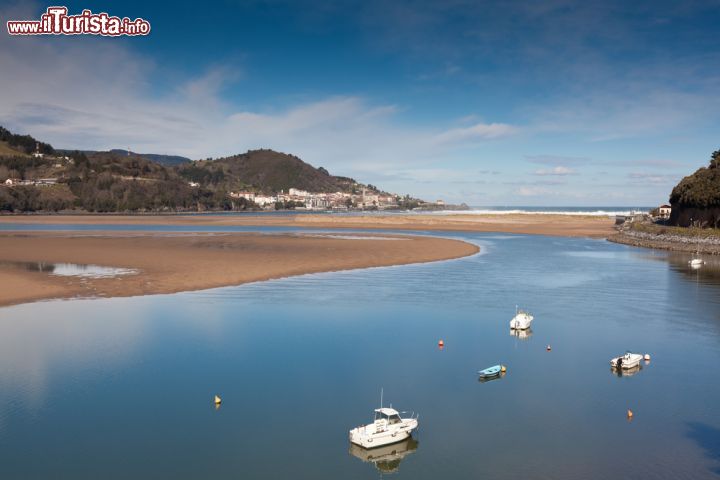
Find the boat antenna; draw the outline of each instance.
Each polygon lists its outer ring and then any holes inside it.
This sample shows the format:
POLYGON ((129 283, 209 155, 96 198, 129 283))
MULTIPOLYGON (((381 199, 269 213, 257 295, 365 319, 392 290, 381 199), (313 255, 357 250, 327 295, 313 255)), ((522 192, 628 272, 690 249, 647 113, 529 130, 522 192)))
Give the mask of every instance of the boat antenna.
POLYGON ((381 395, 380 404, 380 408, 382 408, 383 404, 383 389, 381 386, 381 395))

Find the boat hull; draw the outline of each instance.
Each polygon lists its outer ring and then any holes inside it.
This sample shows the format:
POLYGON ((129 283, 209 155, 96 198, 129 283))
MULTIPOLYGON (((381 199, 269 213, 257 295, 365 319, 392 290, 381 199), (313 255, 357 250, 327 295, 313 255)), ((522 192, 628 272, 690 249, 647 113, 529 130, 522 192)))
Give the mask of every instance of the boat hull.
POLYGON ((411 432, 396 432, 394 435, 389 432, 384 432, 384 434, 375 435, 372 437, 368 437, 353 439, 350 440, 353 444, 361 447, 365 449, 373 449, 401 442, 406 440, 411 436, 411 432))
POLYGON ((482 370, 478 371, 478 374, 480 378, 486 378, 484 379, 498 377, 501 375, 502 371, 502 367, 500 366, 495 366, 482 370))
POLYGON ((510 322, 510 328, 513 330, 525 330, 529 329, 534 318, 533 316, 526 313, 520 313, 515 316, 510 322))
POLYGON ((417 419, 403 419, 402 423, 391 426, 385 430, 378 432, 374 424, 358 427, 350 430, 349 435, 350 442, 363 448, 370 449, 389 445, 403 441, 409 438, 418 425, 417 419))
POLYGON ((638 366, 643 358, 643 356, 639 354, 630 354, 619 357, 616 357, 610 360, 610 365, 614 368, 618 368, 618 360, 622 358, 622 362, 620 366, 623 370, 627 370, 632 369, 638 366))

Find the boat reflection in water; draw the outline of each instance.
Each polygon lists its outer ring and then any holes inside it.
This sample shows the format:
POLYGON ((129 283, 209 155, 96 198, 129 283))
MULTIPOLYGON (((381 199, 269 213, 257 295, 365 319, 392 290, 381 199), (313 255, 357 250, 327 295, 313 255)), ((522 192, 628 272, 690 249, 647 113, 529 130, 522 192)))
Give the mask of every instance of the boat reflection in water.
POLYGON ((411 437, 403 441, 389 445, 384 446, 371 449, 366 449, 354 444, 350 446, 349 453, 354 456, 365 462, 373 463, 378 470, 384 474, 394 473, 398 471, 401 461, 408 455, 413 453, 418 447, 418 441, 411 437))
POLYGON ((528 328, 523 330, 517 329, 510 329, 510 335, 522 340, 526 340, 532 336, 533 332, 531 328, 528 328))
POLYGON ((642 370, 642 365, 638 364, 628 369, 624 369, 615 367, 611 367, 611 372, 615 374, 619 377, 628 377, 632 376, 636 374, 642 370))
POLYGON ((506 374, 506 372, 501 372, 499 375, 491 377, 486 377, 480 376, 478 379, 479 382, 482 383, 490 382, 504 378, 506 374))

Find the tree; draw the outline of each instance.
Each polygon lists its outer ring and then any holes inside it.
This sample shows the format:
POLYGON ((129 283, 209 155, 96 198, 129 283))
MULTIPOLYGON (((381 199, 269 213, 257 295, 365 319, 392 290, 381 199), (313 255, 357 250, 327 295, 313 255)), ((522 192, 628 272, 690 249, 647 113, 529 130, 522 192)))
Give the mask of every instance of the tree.
POLYGON ((710 164, 709 168, 716 168, 720 166, 720 149, 715 151, 711 154, 711 157, 710 164))

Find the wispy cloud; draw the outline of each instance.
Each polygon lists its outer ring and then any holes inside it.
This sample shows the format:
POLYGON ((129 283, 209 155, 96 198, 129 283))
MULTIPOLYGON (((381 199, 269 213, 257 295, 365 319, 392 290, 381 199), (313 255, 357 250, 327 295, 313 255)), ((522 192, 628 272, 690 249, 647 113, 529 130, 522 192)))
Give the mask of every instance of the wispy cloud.
POLYGON ((518 128, 504 123, 494 123, 486 124, 481 122, 471 126, 462 128, 455 128, 444 131, 434 136, 433 141, 437 144, 443 144, 479 140, 492 139, 512 135, 518 132, 518 128))
POLYGON ((525 158, 529 162, 543 165, 554 166, 576 166, 589 164, 592 160, 587 157, 581 157, 554 155, 526 155, 525 158))
MULTIPOLYGON (((440 157, 451 158, 450 152, 463 145, 476 144, 513 134, 518 128, 504 123, 476 123, 463 128, 450 121, 449 125, 413 126, 398 120, 398 105, 376 104, 360 96, 337 95, 303 100, 293 104, 268 100, 267 107, 260 109, 242 108, 242 98, 229 102, 224 92, 230 86, 241 86, 244 78, 242 66, 211 66, 199 69, 195 76, 174 79, 170 87, 159 92, 152 82, 160 67, 150 60, 123 47, 121 43, 103 42, 93 38, 61 38, 49 44, 41 38, 12 38, 3 32, 0 40, 0 123, 22 133, 30 133, 61 148, 104 149, 121 147, 141 151, 178 154, 196 158, 225 156, 251 149, 265 147, 293 153, 316 165, 321 165, 338 174, 371 174, 375 171, 399 171, 411 164, 415 167, 432 166, 440 157)), ((11 17, 25 18, 33 15, 14 12, 11 17)))
POLYGON ((564 166, 557 166, 550 169, 539 169, 534 172, 534 175, 541 176, 557 176, 576 175, 577 173, 576 171, 568 167, 564 166))
POLYGON ((634 182, 654 185, 671 186, 676 184, 684 175, 663 174, 642 172, 634 172, 629 174, 629 178, 634 182))

